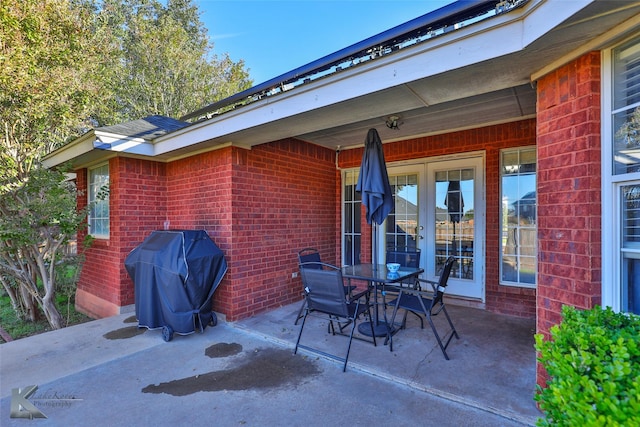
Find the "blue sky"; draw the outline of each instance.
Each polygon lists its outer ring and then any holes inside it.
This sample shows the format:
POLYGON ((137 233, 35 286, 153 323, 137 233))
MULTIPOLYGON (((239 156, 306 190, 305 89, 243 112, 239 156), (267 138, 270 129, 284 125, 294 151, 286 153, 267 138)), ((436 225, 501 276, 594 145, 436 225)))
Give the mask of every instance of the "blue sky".
POLYGON ((201 18, 214 44, 214 54, 228 53, 234 61, 244 60, 255 85, 261 83, 334 52, 453 2, 453 0, 399 0, 395 1, 379 0, 298 0, 294 1, 268 0, 194 0, 202 13, 201 18))

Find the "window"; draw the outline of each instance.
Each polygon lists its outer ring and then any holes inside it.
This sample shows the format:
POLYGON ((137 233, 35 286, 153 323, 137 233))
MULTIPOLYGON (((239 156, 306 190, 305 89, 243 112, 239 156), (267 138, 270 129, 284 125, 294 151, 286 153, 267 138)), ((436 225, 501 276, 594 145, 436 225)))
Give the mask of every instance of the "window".
POLYGON ((603 159, 603 223, 602 231, 603 253, 603 287, 602 291, 603 305, 610 306, 615 310, 640 314, 640 39, 634 39, 604 53, 603 82, 603 129, 602 133, 603 159))
POLYGON ((635 41, 614 50, 613 65, 613 85, 611 118, 613 125, 614 132, 612 136, 613 144, 613 175, 628 174, 640 171, 640 45, 635 41))
POLYGON ((89 228, 89 234, 95 237, 104 238, 109 238, 109 171, 108 164, 104 164, 88 171, 88 192, 89 214, 88 220, 89 228))
POLYGON ((620 201, 622 213, 621 218, 621 243, 621 260, 622 264, 621 269, 622 276, 620 281, 622 284, 620 297, 622 310, 635 313, 640 315, 640 184, 636 183, 628 185, 624 185, 620 187, 620 201))
POLYGON ((536 147, 529 147, 515 150, 504 150, 501 154, 501 248, 501 284, 528 287, 534 287, 536 283, 537 231, 536 172, 536 147))
POLYGON ((344 172, 343 178, 343 228, 342 245, 343 265, 351 265, 360 264, 361 232, 361 194, 355 191, 358 178, 358 170, 344 172))

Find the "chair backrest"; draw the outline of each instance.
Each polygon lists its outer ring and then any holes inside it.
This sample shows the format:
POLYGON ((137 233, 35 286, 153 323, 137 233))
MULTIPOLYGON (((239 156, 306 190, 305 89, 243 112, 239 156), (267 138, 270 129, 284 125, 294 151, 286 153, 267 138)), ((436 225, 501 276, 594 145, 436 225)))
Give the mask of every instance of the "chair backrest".
POLYGON ((386 251, 386 263, 399 263, 403 267, 420 268, 420 249, 412 247, 400 246, 395 247, 388 247, 386 251))
POLYGON ((321 263, 321 258, 319 252, 314 248, 304 248, 298 252, 299 264, 308 263, 313 263, 315 264, 310 264, 306 267, 309 268, 322 269, 322 266, 317 263, 321 263))
POLYGON ((432 300, 432 307, 437 303, 442 301, 443 295, 445 291, 450 274, 453 266, 457 259, 453 256, 450 256, 445 262, 444 266, 439 278, 435 294, 432 300))
POLYGON ((341 269, 332 265, 320 262, 306 262, 299 265, 307 303, 309 309, 318 311, 342 317, 349 317, 349 312, 346 300, 341 269))
MULTIPOLYGON (((393 246, 386 249, 386 263, 398 263, 401 267, 420 268, 420 250, 419 248, 403 246, 393 246)), ((412 286, 416 286, 418 278, 416 277, 410 281, 404 281, 400 283, 412 286)))

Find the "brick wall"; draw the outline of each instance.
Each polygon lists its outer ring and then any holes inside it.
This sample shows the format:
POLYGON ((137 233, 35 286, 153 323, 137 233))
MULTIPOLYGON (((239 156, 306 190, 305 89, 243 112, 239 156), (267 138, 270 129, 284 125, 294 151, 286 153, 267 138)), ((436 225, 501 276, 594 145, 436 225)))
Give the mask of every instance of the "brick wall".
POLYGON ((333 151, 292 139, 255 146, 250 150, 234 149, 232 198, 233 226, 232 258, 234 266, 231 277, 232 284, 223 294, 223 303, 227 304, 232 319, 246 317, 265 310, 287 304, 301 299, 301 283, 299 278, 292 278, 292 273, 298 272, 297 253, 300 249, 311 246, 317 248, 326 262, 337 263, 336 243, 341 224, 336 221, 336 177, 333 151))
MULTIPOLYGON (((500 226, 499 208, 501 202, 499 188, 500 182, 499 159, 500 149, 535 145, 535 136, 536 124, 535 120, 525 120, 511 123, 484 127, 475 129, 384 144, 383 147, 387 163, 418 158, 424 158, 484 150, 486 165, 485 175, 486 187, 486 239, 485 244, 486 256, 485 263, 486 309, 495 312, 524 317, 535 317, 535 289, 506 286, 499 285, 500 226)), ((359 167, 362 157, 363 149, 341 151, 339 161, 340 168, 359 167)), ((363 244, 362 255, 370 258, 370 250, 366 250, 370 244, 371 230, 366 221, 362 224, 363 244)))
POLYGON ((233 229, 232 220, 233 210, 232 165, 235 148, 228 147, 172 162, 167 165, 168 197, 167 217, 172 229, 192 229, 205 230, 211 238, 224 253, 229 269, 214 296, 214 310, 230 315, 231 305, 227 302, 235 267, 233 260, 233 229))
MULTIPOLYGON (((95 317, 114 315, 120 307, 134 303, 133 285, 124 268, 124 261, 129 252, 153 230, 162 229, 167 219, 172 229, 204 229, 223 251, 230 267, 214 298, 214 309, 225 314, 230 321, 302 299, 300 277, 293 278, 292 273, 297 272, 297 252, 304 247, 313 246, 320 250, 324 260, 334 263, 338 262, 339 218, 339 191, 333 151, 295 140, 286 140, 261 145, 250 150, 230 147, 201 154, 166 164, 136 159, 116 158, 110 160, 110 195, 111 231, 109 240, 99 239, 86 251, 87 259, 79 284, 77 308, 95 317)), ((87 185, 87 170, 78 170, 78 188, 84 191, 87 185)), ((79 207, 86 206, 86 196, 78 200, 79 207)))
MULTIPOLYGON (((134 304, 134 287, 124 268, 124 261, 129 252, 145 238, 151 231, 162 228, 166 216, 167 194, 165 171, 165 164, 135 159, 115 157, 109 161, 110 184, 109 204, 110 208, 110 239, 96 239, 90 248, 86 250, 86 258, 79 281, 76 302, 78 309, 94 317, 102 317, 118 314, 120 307, 134 304)), ((78 190, 86 193, 77 200, 80 208, 87 205, 87 169, 77 171, 78 190)), ((79 236, 79 242, 87 234, 83 231, 79 236)))
POLYGON ((561 321, 561 307, 565 304, 587 309, 601 302, 601 160, 600 123, 601 119, 600 98, 600 52, 593 52, 545 76, 538 81, 538 204, 540 222, 538 232, 539 243, 537 331, 548 335, 549 327, 561 321))
POLYGON ((205 229, 225 254, 229 269, 214 297, 214 309, 225 314, 228 320, 242 318, 302 299, 300 278, 292 278, 292 273, 297 271, 297 251, 308 246, 316 247, 327 262, 336 262, 336 241, 340 226, 336 219, 336 177, 333 151, 292 139, 255 146, 250 151, 234 146, 173 162, 167 166, 168 184, 168 216, 172 228, 186 228, 205 229))

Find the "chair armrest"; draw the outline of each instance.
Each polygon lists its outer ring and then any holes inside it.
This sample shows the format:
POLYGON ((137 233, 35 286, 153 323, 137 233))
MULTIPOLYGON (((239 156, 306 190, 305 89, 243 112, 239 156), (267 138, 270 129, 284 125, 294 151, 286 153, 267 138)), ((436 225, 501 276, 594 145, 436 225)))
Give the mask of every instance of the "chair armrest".
MULTIPOLYGON (((407 288, 403 288, 400 292, 401 295, 411 295, 416 297, 421 298, 433 299, 435 294, 433 291, 429 290, 415 289, 407 288)), ((400 299, 399 297, 398 302, 400 302, 401 298, 400 299)))
POLYGON ((349 298, 349 302, 352 302, 358 300, 364 296, 366 296, 368 297, 370 293, 370 289, 366 289, 353 295, 349 298))
POLYGON ((431 288, 434 293, 438 290, 437 289, 438 282, 432 280, 419 278, 417 279, 419 283, 428 283, 431 287, 431 288))
POLYGON ((383 290, 389 290, 393 292, 397 292, 403 289, 420 289, 420 286, 418 282, 420 279, 417 277, 412 277, 406 281, 396 282, 384 283, 382 287, 383 290))

